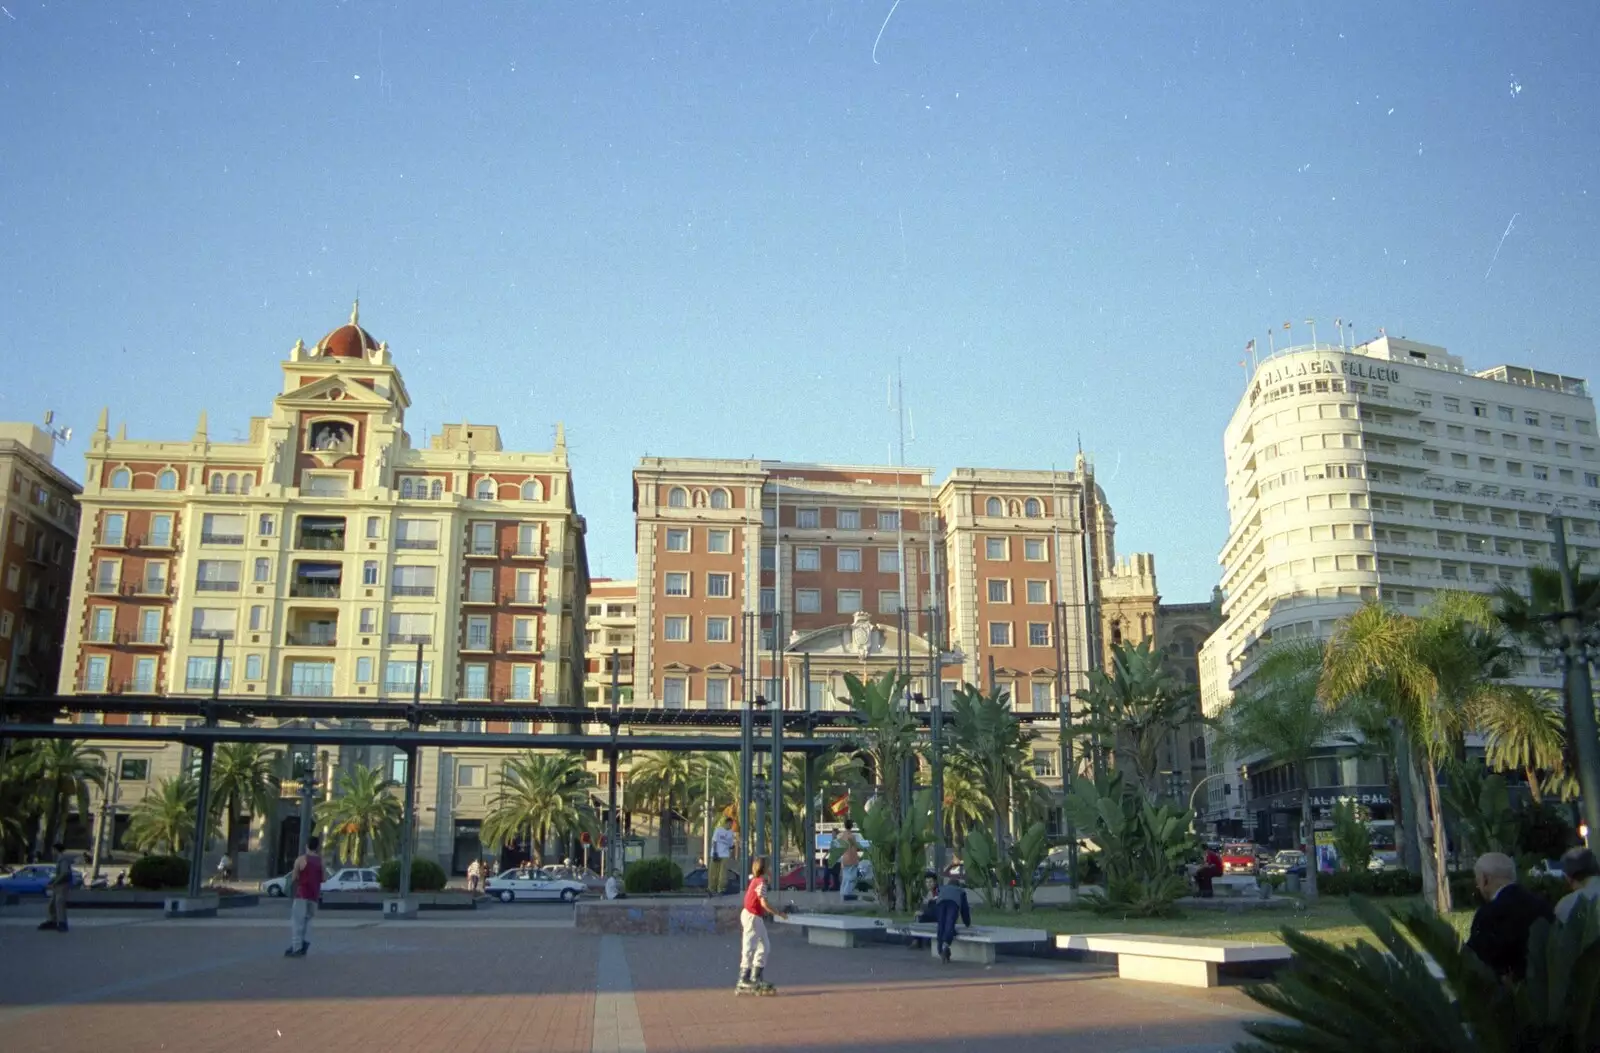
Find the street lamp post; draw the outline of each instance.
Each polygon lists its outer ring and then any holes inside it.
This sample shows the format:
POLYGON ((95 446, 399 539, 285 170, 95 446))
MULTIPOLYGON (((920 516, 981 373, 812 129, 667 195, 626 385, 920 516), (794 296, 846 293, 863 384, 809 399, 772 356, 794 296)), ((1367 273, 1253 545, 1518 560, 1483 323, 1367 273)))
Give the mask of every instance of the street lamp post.
POLYGON ((1199 790, 1211 781, 1225 776, 1226 772, 1218 772, 1206 776, 1196 783, 1191 792, 1188 806, 1191 817, 1190 831, 1194 832, 1197 828, 1197 816, 1195 810, 1195 803, 1199 790))

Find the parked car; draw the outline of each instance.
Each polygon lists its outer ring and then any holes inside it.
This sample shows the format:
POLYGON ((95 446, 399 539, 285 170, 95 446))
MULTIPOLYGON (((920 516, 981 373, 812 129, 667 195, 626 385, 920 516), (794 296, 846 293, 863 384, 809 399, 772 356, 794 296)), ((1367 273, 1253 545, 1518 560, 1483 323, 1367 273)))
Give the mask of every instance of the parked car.
POLYGON ((321 886, 321 892, 325 894, 331 892, 358 892, 381 891, 381 886, 378 880, 377 870, 372 868, 342 868, 326 878, 321 886))
MULTIPOLYGON (((706 890, 708 879, 708 869, 702 866, 696 868, 685 875, 683 885, 684 889, 697 890, 706 890)), ((740 874, 735 868, 730 867, 725 870, 725 885, 723 893, 728 895, 740 891, 740 874)))
POLYGON ((264 880, 260 884, 260 890, 271 898, 280 898, 288 895, 292 874, 286 874, 281 876, 264 880))
POLYGON ((485 893, 507 903, 517 900, 557 900, 569 903, 576 901, 585 891, 584 882, 560 877, 540 867, 506 871, 489 878, 485 885, 485 893))
MULTIPOLYGON (((35 864, 21 867, 0 879, 0 892, 23 895, 32 894, 45 894, 55 870, 54 864, 35 864)), ((70 888, 81 888, 83 883, 83 876, 75 869, 71 871, 70 888)))
MULTIPOLYGON (((796 863, 781 875, 778 884, 779 889, 785 891, 804 891, 806 887, 806 877, 804 865, 796 863)), ((813 872, 814 888, 820 890, 826 887, 828 872, 827 866, 822 865, 815 865, 813 872)))
POLYGON ((1276 853, 1271 860, 1261 866, 1261 873, 1268 875, 1287 875, 1291 874, 1303 878, 1306 872, 1306 858, 1304 852, 1296 850, 1283 850, 1276 853))

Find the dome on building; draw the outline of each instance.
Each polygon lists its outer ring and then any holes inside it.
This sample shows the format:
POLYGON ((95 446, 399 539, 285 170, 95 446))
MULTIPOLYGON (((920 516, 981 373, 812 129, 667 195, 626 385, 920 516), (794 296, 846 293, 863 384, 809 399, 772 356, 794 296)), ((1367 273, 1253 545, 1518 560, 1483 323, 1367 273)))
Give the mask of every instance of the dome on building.
POLYGON ((371 335, 359 325, 359 300, 352 309, 350 321, 327 334, 316 345, 316 355, 360 359, 365 359, 369 352, 378 348, 379 344, 371 335))

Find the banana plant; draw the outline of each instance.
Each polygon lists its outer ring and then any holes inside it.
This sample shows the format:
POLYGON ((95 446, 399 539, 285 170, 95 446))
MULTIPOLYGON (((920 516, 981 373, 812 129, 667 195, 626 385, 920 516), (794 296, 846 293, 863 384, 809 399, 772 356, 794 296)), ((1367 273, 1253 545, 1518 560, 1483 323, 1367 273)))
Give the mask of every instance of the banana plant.
POLYGON ((995 908, 1003 906, 1010 881, 1010 859, 998 852, 993 835, 985 826, 974 826, 969 830, 964 846, 963 861, 967 882, 980 890, 986 907, 995 908))
POLYGON ((1036 821, 1014 842, 1009 846, 1009 863, 1019 907, 1024 911, 1032 909, 1035 892, 1040 880, 1040 868, 1047 857, 1049 849, 1045 823, 1036 821))

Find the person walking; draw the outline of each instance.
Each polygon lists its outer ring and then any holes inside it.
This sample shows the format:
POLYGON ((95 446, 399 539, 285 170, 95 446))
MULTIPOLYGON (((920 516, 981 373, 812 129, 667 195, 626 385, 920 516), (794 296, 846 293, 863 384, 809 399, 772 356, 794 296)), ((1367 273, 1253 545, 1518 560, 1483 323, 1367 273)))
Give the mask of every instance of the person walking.
POLYGON ((66 854, 63 842, 56 842, 53 847, 55 852, 54 870, 47 886, 49 895, 47 920, 37 928, 44 931, 52 930, 64 933, 69 931, 67 913, 67 896, 71 886, 73 872, 70 857, 66 854))
POLYGON ((711 839, 710 854, 707 875, 707 897, 723 895, 726 885, 726 869, 728 861, 733 857, 736 847, 736 839, 733 829, 734 818, 730 816, 724 818, 723 824, 714 831, 711 839))
POLYGON ((291 873, 294 897, 291 906, 291 945, 285 953, 285 957, 304 957, 309 948, 309 933, 317 908, 324 876, 324 869, 320 854, 320 837, 313 836, 308 839, 306 853, 297 858, 291 873))
POLYGON ((969 901, 964 889, 954 877, 946 876, 944 884, 939 888, 935 902, 936 916, 936 948, 941 961, 948 963, 951 957, 951 946, 954 939, 958 915, 962 926, 971 928, 969 901))
MULTIPOLYGON (((1579 847, 1571 849, 1561 857, 1561 866, 1564 878, 1570 891, 1554 907, 1554 916, 1565 924, 1581 900, 1589 900, 1593 904, 1600 905, 1600 863, 1591 849, 1579 847)), ((1600 906, 1592 906, 1591 910, 1600 909, 1600 906)))
POLYGON ((1474 873, 1477 889, 1484 902, 1475 913, 1466 945, 1496 975, 1509 980, 1522 980, 1526 970, 1529 932, 1538 919, 1553 920, 1552 908, 1545 899, 1518 884, 1514 860, 1502 853, 1484 853, 1474 864, 1474 873))
POLYGON ((840 883, 841 901, 853 901, 857 899, 856 889, 858 880, 860 857, 860 841, 853 828, 853 821, 847 818, 843 822, 844 830, 835 838, 835 845, 840 848, 841 879, 840 883))
POLYGON ((481 871, 479 861, 475 859, 469 863, 467 873, 467 884, 469 892, 476 893, 478 889, 481 871))
POLYGON ((766 917, 787 917, 775 911, 765 896, 767 887, 765 860, 757 857, 752 863, 750 881, 745 893, 741 915, 741 949, 740 974, 735 993, 772 994, 776 988, 764 979, 764 966, 771 946, 765 924, 766 917))

